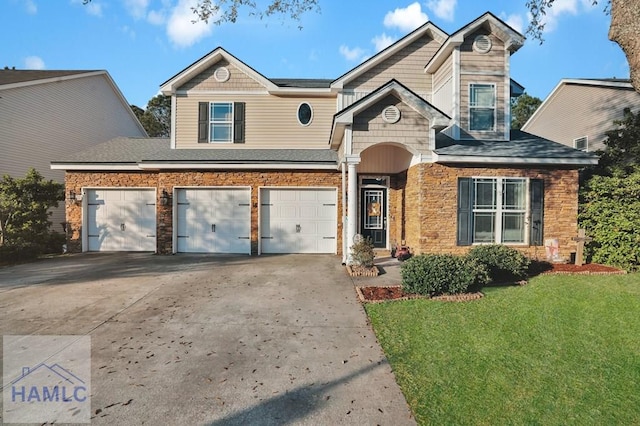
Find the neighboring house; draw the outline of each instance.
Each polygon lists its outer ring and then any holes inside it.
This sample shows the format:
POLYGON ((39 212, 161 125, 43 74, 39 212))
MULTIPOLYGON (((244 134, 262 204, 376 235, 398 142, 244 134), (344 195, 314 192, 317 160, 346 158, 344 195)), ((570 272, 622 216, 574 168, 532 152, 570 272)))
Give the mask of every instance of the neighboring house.
POLYGON ((219 47, 161 84, 161 92, 172 97, 172 131, 170 139, 119 138, 52 164, 53 168, 66 170, 66 192, 84 193, 82 201, 67 205, 67 217, 73 229, 70 245, 71 250, 147 250, 162 253, 189 252, 239 253, 334 253, 346 255, 357 233, 373 238, 375 246, 386 250, 404 242, 416 253, 443 252, 464 253, 472 244, 507 243, 533 256, 544 256, 544 239, 557 239, 561 255, 569 257, 577 227, 578 168, 596 163, 595 156, 526 133, 510 131, 510 96, 523 90, 509 78, 510 58, 522 45, 524 37, 489 12, 450 35, 429 22, 335 80, 269 79, 219 47))
POLYGON ((591 152, 604 149, 605 132, 616 127, 614 120, 621 120, 624 116, 624 109, 629 108, 635 112, 640 110, 640 94, 634 90, 629 80, 617 79, 563 79, 524 125, 521 130, 582 150, 591 152))
MULTIPOLYGON (((76 153, 119 136, 145 137, 146 133, 107 71, 68 71, 0 69, 0 175, 7 174, 15 178, 22 178, 32 166, 45 178, 64 183, 64 172, 60 170, 51 170, 50 161, 76 153)), ((58 208, 53 209, 51 219, 53 230, 62 231, 60 224, 65 221, 64 201, 58 208)))

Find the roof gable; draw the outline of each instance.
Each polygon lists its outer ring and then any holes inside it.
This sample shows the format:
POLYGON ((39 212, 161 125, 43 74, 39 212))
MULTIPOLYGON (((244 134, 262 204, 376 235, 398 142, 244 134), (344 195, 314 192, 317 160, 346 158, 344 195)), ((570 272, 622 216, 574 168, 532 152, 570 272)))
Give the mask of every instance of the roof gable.
POLYGON ((103 74, 108 74, 103 70, 28 70, 0 69, 0 88, 5 89, 28 86, 85 77, 103 74))
POLYGON ((518 50, 524 43, 525 37, 496 16, 488 12, 460 29, 450 36, 444 43, 440 49, 429 62, 425 67, 425 71, 429 73, 434 73, 451 54, 454 49, 462 44, 468 36, 483 27, 488 28, 491 33, 495 34, 498 38, 504 42, 504 48, 512 53, 518 50))
POLYGON ((373 68, 389 58, 425 35, 429 35, 433 39, 442 44, 446 40, 448 35, 433 23, 429 21, 393 44, 341 76, 332 82, 331 87, 334 90, 339 90, 343 88, 345 84, 373 68))
POLYGON ((166 95, 170 95, 187 83, 192 79, 208 69, 218 62, 223 59, 250 77, 267 90, 277 90, 278 86, 272 82, 267 78, 252 68, 229 53, 221 47, 218 47, 177 74, 162 84, 159 90, 166 95))
POLYGON ((411 90, 394 79, 385 84, 375 91, 366 96, 334 115, 333 123, 330 140, 331 146, 334 147, 340 143, 345 127, 352 124, 356 115, 364 111, 389 95, 393 95, 412 108, 430 121, 430 127, 437 129, 442 129, 449 125, 451 118, 446 114, 431 104, 411 90))

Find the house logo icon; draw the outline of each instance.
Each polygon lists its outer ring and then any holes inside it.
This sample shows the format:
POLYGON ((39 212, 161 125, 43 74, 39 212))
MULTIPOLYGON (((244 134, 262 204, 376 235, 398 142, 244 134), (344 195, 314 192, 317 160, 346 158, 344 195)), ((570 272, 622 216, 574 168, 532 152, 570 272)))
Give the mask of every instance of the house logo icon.
POLYGON ((57 363, 50 365, 42 363, 33 368, 23 367, 21 375, 11 382, 11 402, 16 403, 45 403, 49 402, 76 403, 81 403, 87 400, 87 387, 85 381, 57 363))

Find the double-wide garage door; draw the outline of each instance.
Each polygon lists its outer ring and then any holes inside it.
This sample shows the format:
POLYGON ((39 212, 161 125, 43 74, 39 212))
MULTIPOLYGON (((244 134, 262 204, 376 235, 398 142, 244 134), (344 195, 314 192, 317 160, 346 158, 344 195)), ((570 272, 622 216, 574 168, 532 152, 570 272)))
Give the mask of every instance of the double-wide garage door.
POLYGON ((246 188, 237 189, 233 188, 197 188, 177 190, 177 252, 250 254, 251 250, 250 227, 251 207, 250 200, 250 189, 246 188))
POLYGON ((261 190, 260 228, 261 248, 261 253, 336 253, 337 218, 337 194, 335 189, 306 188, 302 189, 280 189, 270 188, 261 190))
POLYGON ((156 216, 155 189, 93 189, 86 191, 87 203, 87 250, 92 251, 156 251, 156 216))

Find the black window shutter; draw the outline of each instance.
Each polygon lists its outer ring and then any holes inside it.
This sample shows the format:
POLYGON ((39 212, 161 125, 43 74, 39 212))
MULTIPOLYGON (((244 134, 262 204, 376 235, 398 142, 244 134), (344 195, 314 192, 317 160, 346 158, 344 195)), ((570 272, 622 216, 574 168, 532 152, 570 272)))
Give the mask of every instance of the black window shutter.
POLYGON ((245 143, 245 102, 235 102, 234 105, 234 143, 245 143))
POLYGON ((209 143, 209 102, 199 102, 198 107, 198 143, 209 143))
POLYGON ((544 208, 544 181, 541 179, 530 179, 530 201, 531 209, 530 232, 530 245, 535 246, 543 246, 543 230, 544 220, 543 216, 544 208))
POLYGON ((457 245, 462 246, 472 245, 473 239, 473 178, 459 178, 458 182, 457 225, 457 245))

